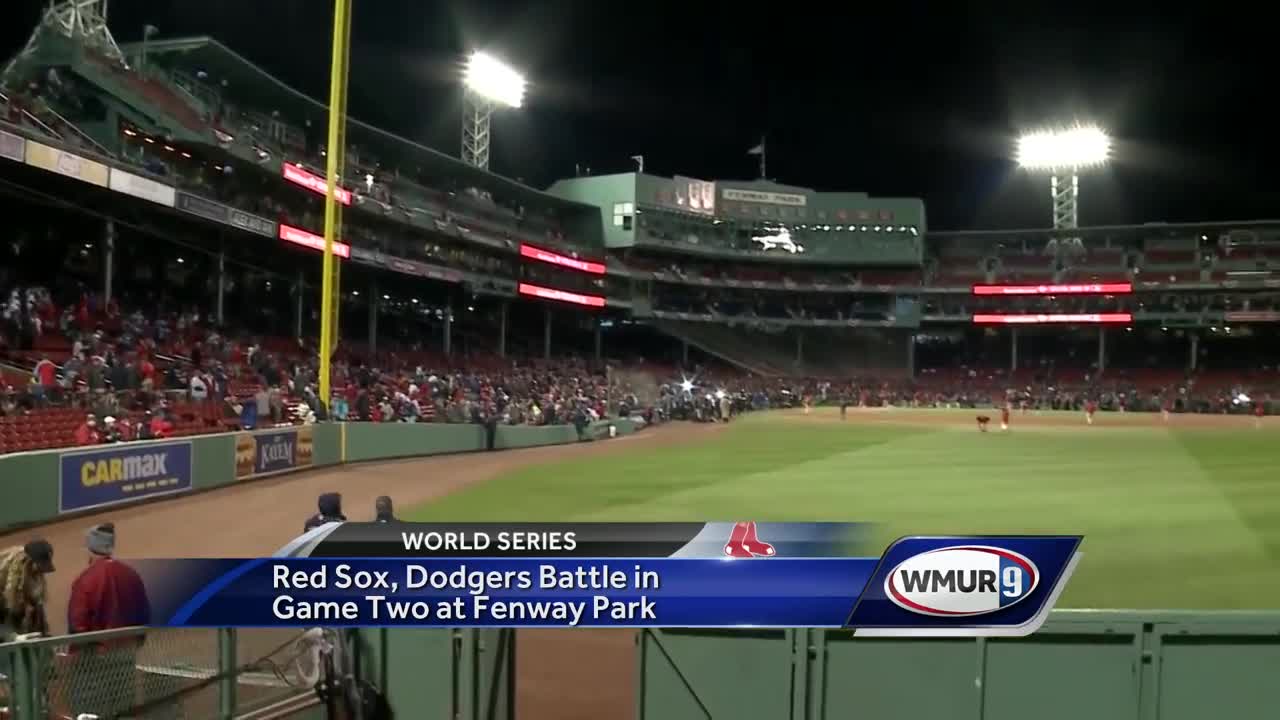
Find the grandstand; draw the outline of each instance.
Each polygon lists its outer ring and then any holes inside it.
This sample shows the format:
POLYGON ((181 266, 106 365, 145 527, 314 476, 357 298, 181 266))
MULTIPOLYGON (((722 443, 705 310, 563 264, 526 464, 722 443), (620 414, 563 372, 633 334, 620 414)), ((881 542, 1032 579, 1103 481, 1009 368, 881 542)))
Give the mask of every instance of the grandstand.
MULTIPOLYGON (((822 379, 870 386, 892 380, 894 398, 909 398, 971 378, 973 398, 1051 379, 1089 392, 1126 387, 1151 393, 1190 383, 1216 402, 1236 389, 1267 393, 1277 385, 1274 324, 1280 320, 1280 222, 1161 224, 1052 230, 936 232, 929 230, 921 200, 824 191, 760 180, 669 178, 638 172, 564 179, 544 192, 352 119, 339 200, 347 209, 338 252, 341 262, 339 381, 356 383, 375 367, 391 396, 432 375, 474 372, 493 386, 530 380, 542 367, 565 392, 584 371, 605 378, 607 363, 653 399, 682 371, 723 363, 745 384, 748 374, 788 378, 799 391, 822 379), (1125 283, 1132 291, 976 296, 973 285, 1051 285, 1125 283), (1073 321, 1039 326, 1022 319, 1063 314, 1073 321)), ((162 396, 172 435, 218 430, 238 423, 230 409, 276 387, 280 404, 302 401, 314 375, 324 178, 324 105, 298 92, 214 38, 150 38, 146 46, 116 46, 104 25, 70 33, 50 9, 23 52, 6 67, 0 103, 0 202, 12 238, 0 253, 0 288, 7 302, 0 351, 11 419, 4 420, 0 451, 71 444, 87 410, 109 412, 138 426, 162 396), (114 409, 92 407, 100 393, 133 386, 142 364, 149 364, 156 397, 114 409), (58 367, 58 391, 35 398, 31 373, 44 356, 58 367), (232 403, 192 400, 190 380, 203 372, 232 403)), ((600 406, 618 407, 612 384, 602 391, 600 406)))

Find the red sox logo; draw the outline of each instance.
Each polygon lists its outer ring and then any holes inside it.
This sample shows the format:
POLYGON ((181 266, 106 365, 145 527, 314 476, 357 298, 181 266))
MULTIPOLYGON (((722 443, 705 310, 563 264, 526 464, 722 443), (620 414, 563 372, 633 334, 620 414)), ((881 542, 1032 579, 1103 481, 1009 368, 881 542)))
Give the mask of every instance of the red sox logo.
POLYGON ((728 542, 724 548, 725 555, 735 558, 770 557, 775 556, 776 552, 772 545, 759 539, 757 533, 757 525, 755 521, 749 522, 739 522, 734 525, 728 542))

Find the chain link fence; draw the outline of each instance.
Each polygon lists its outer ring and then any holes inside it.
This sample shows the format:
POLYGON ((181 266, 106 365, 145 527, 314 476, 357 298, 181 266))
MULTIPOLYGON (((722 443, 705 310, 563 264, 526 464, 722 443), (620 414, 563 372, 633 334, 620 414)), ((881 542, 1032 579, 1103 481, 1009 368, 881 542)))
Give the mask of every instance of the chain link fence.
POLYGON ((0 720, 76 720, 82 713, 104 720, 211 720, 264 707, 313 692, 312 670, 299 648, 300 631, 288 629, 255 629, 238 631, 227 629, 129 629, 0 645, 0 720))

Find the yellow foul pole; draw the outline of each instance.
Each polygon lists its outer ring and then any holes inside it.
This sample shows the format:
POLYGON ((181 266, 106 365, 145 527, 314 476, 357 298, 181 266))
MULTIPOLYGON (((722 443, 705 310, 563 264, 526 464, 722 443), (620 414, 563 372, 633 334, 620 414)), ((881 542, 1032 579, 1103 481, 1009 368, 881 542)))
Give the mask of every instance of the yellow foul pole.
POLYGON ((327 192, 325 202, 324 250, 322 276, 321 318, 319 357, 319 396, 326 406, 331 406, 331 361, 337 337, 337 277, 338 267, 333 252, 333 246, 341 227, 341 206, 335 197, 343 168, 345 141, 346 102, 351 11, 351 0, 335 0, 330 87, 328 136, 326 145, 327 157, 327 192))

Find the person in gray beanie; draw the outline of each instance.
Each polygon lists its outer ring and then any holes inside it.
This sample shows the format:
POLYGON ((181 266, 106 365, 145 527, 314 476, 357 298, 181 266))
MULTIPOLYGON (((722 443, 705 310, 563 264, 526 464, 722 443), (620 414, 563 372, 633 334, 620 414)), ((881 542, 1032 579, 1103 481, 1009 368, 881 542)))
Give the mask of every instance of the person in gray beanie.
MULTIPOLYGON (((151 610, 143 581, 134 569, 114 557, 116 545, 116 529, 113 523, 103 523, 89 528, 86 533, 86 546, 90 555, 89 564, 72 583, 68 607, 68 633, 83 633, 150 624, 151 610)), ((78 677, 116 677, 111 683, 76 683, 69 695, 73 713, 87 713, 106 718, 127 715, 134 702, 133 680, 136 656, 141 639, 133 637, 75 646, 72 651, 78 677)))
POLYGON ((86 533, 86 545, 90 555, 89 566, 82 571, 72 584, 68 609, 68 630, 73 633, 88 632, 149 624, 150 620, 150 607, 143 582, 135 570, 126 564, 115 559, 116 534, 113 522, 92 526, 86 533))

